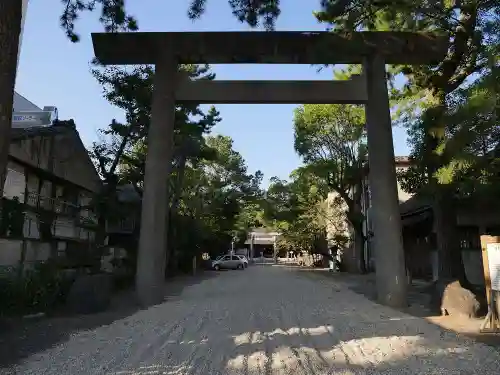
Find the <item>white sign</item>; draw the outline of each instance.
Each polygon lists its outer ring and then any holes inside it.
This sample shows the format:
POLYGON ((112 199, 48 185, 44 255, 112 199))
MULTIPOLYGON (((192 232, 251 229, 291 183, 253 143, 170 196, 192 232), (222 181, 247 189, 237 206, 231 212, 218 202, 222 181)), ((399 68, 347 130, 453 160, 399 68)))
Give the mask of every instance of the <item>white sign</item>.
POLYGON ((12 123, 14 127, 20 127, 32 126, 51 125, 56 118, 57 120, 57 108, 53 107, 44 107, 44 110, 36 111, 27 111, 13 112, 12 123))
POLYGON ((492 243, 487 245, 487 253, 488 257, 489 269, 491 284, 491 289, 496 291, 500 291, 500 243, 492 243))
POLYGON ((39 117, 34 115, 13 115, 13 122, 35 122, 39 121, 39 117))

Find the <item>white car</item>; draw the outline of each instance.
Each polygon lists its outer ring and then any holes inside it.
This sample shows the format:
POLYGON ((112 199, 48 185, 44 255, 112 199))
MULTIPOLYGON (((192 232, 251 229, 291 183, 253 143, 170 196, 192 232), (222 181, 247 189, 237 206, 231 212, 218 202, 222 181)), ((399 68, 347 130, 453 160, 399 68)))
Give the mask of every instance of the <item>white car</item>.
POLYGON ((248 263, 249 263, 247 258, 243 255, 235 255, 238 257, 242 260, 245 268, 248 267, 248 263))
POLYGON ((212 262, 212 265, 213 269, 217 270, 217 271, 221 269, 244 269, 245 267, 243 260, 238 257, 239 256, 231 255, 226 255, 212 262))

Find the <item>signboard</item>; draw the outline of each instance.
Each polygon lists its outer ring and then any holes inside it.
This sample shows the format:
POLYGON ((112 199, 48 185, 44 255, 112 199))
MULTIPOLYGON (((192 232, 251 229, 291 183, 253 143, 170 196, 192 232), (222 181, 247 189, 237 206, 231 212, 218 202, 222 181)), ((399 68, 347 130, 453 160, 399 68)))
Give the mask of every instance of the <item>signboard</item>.
POLYGON ((13 117, 12 121, 15 122, 37 122, 39 119, 39 117, 34 115, 13 115, 13 117))
POLYGON ((500 291, 500 243, 488 243, 487 246, 488 263, 489 269, 489 274, 491 282, 491 289, 495 291, 500 291))
POLYGON ((500 332, 500 320, 499 320, 500 304, 500 236, 484 235, 480 235, 482 254, 484 275, 487 299, 488 303, 488 312, 480 328, 480 332, 495 333, 500 332))
POLYGON ((57 120, 57 109, 54 107, 45 107, 44 110, 38 111, 24 111, 14 112, 12 118, 12 123, 13 127, 21 127, 40 126, 51 125, 56 118, 57 120))
POLYGON ((260 236, 258 237, 254 237, 254 240, 258 241, 267 240, 274 240, 275 236, 260 236))

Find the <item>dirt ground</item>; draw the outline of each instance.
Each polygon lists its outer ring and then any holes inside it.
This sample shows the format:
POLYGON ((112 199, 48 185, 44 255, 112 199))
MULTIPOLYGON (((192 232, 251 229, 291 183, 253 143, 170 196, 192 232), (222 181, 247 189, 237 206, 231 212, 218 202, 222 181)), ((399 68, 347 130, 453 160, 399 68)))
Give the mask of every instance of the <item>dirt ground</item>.
MULTIPOLYGON (((423 290, 427 287, 424 283, 414 280, 412 285, 409 290, 409 307, 403 311, 415 316, 424 318, 430 322, 456 334, 468 337, 480 342, 500 348, 500 334, 495 334, 481 333, 479 329, 485 317, 473 318, 450 316, 445 316, 437 315, 428 309, 429 301, 429 295, 423 290)), ((309 269, 310 273, 316 276, 332 278, 341 282, 357 293, 361 294, 374 301, 376 300, 375 274, 361 275, 356 275, 344 273, 332 273, 324 269, 309 269)))
POLYGON ((89 316, 78 319, 61 317, 43 320, 22 331, 12 329, 8 337, 2 336, 0 374, 47 375, 82 374, 131 375, 209 375, 213 374, 244 375, 278 375, 369 374, 374 375, 431 374, 489 375, 499 372, 500 354, 497 349, 451 333, 423 319, 375 303, 363 295, 353 291, 346 278, 321 275, 312 271, 284 265, 251 265, 247 270, 206 273, 207 277, 180 284, 177 289, 168 284, 164 303, 145 309, 121 307, 100 316, 89 316))
MULTIPOLYGON (((109 325, 133 315, 140 311, 133 289, 117 293, 114 297, 110 307, 107 311, 97 314, 77 316, 62 312, 38 319, 8 319, 0 320, 0 374, 3 374, 1 368, 20 361, 27 357, 42 351, 67 340, 73 335, 79 332, 86 331, 109 325)), ((166 288, 166 300, 175 300, 181 295, 184 289, 216 276, 214 272, 202 272, 195 276, 177 276, 168 281, 166 288)))

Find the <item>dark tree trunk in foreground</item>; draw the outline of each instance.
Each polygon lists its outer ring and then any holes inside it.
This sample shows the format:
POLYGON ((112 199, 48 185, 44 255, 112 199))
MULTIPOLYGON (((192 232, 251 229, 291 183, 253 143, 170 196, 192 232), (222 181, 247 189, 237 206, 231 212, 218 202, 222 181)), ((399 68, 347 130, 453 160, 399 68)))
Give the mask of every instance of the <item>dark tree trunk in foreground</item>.
POLYGON ((17 62, 22 13, 22 0, 1 0, 0 3, 0 196, 2 196, 7 170, 7 166, 10 144, 10 136, 12 119, 14 90, 16 77, 17 62))
POLYGON ((354 255, 358 269, 359 273, 364 274, 367 272, 366 267, 365 257, 364 246, 365 241, 363 231, 363 222, 357 222, 353 224, 354 236, 354 255))
MULTIPOLYGON (((446 282, 452 280, 459 280, 463 287, 467 288, 471 285, 468 284, 457 235, 457 216, 455 196, 455 190, 453 184, 439 184, 435 175, 444 162, 437 157, 433 152, 429 155, 426 155, 426 162, 429 176, 433 176, 430 179, 430 184, 433 188, 434 199, 433 206, 438 253, 438 277, 440 281, 446 282)), ((446 97, 447 93, 441 90, 435 94, 438 99, 438 105, 426 112, 427 117, 426 121, 439 127, 444 128, 446 123, 446 113, 447 109, 446 97)), ((437 135, 432 133, 429 128, 424 142, 429 145, 429 150, 436 150, 443 140, 437 135)))
POLYGON ((352 251, 356 269, 355 271, 364 274, 367 272, 366 267, 364 247, 365 239, 363 229, 363 225, 365 218, 362 211, 361 204, 361 187, 360 189, 361 183, 360 182, 355 190, 355 195, 352 200, 348 201, 348 208, 347 217, 354 233, 354 241, 352 251))
POLYGON ((466 288, 470 286, 467 280, 460 247, 458 242, 455 203, 453 197, 453 192, 442 186, 437 188, 437 193, 435 197, 434 208, 434 217, 436 221, 437 242, 438 252, 438 271, 439 279, 443 281, 455 280, 459 280, 461 285, 466 288))

